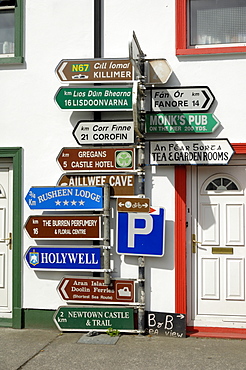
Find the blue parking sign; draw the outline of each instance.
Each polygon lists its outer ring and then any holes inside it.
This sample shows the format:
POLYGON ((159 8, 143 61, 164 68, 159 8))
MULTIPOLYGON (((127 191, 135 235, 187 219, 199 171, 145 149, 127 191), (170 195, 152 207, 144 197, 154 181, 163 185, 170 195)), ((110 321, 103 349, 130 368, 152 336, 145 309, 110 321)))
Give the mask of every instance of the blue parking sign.
POLYGON ((157 207, 153 213, 118 212, 117 239, 117 253, 119 254, 143 256, 160 257, 164 255, 165 249, 165 208, 157 207))

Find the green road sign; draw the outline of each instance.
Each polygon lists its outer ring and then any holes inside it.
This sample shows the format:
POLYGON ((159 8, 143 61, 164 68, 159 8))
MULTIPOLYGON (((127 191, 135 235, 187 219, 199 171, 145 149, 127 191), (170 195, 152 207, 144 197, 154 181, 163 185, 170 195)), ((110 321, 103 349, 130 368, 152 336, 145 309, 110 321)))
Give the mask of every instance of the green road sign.
POLYGON ((171 113, 173 114, 165 113, 161 113, 157 114, 154 113, 150 114, 146 114, 146 133, 189 133, 212 133, 220 124, 219 120, 212 114, 208 113, 171 113))
MULTIPOLYGON (((98 307, 80 306, 61 306, 55 313, 53 319, 59 330, 64 331, 91 331, 89 330, 105 331, 109 328, 111 328, 123 331, 134 330, 134 308, 108 307, 102 306, 98 307)), ((86 295, 86 291, 84 294, 86 295)))
POLYGON ((132 87, 96 87, 92 86, 90 87, 77 88, 67 87, 62 87, 56 92, 55 100, 58 105, 61 109, 69 110, 92 111, 98 110, 103 111, 127 111, 132 110, 132 87))

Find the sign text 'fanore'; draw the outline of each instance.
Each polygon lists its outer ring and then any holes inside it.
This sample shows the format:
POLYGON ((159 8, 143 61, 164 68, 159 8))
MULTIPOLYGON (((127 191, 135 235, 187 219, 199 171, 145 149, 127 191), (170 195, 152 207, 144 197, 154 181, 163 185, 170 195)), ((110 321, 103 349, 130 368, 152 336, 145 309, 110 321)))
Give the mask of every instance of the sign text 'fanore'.
POLYGON ((228 140, 224 139, 219 139, 217 140, 204 140, 196 141, 198 140, 190 141, 186 140, 178 141, 152 141, 150 145, 150 165, 164 165, 185 164, 196 165, 200 164, 205 165, 223 165, 228 163, 234 152, 228 140))
POLYGON ((84 188, 80 187, 31 187, 27 194, 25 199, 28 205, 32 209, 62 210, 101 210, 103 207, 103 187, 88 187, 84 188))
POLYGON ((220 124, 219 120, 212 114, 208 113, 151 113, 146 115, 146 133, 185 133, 189 134, 194 133, 213 133, 220 124))
POLYGON ((41 246, 34 247, 30 247, 26 253, 25 258, 30 268, 35 270, 66 271, 97 270, 101 268, 101 253, 99 247, 92 248, 72 247, 41 246))
POLYGON ((68 171, 72 171, 76 172, 81 171, 122 171, 133 170, 135 169, 134 156, 134 148, 115 147, 105 148, 107 147, 99 148, 84 148, 63 148, 59 154, 57 160, 63 170, 68 171))
POLYGON ((67 301, 76 302, 90 302, 99 303, 103 302, 112 303, 130 303, 134 302, 134 280, 114 279, 110 279, 110 285, 104 285, 104 278, 73 277, 64 277, 60 282, 57 289, 63 300, 67 301))
POLYGON ((93 110, 108 111, 132 111, 132 87, 86 87, 82 88, 68 87, 60 87, 55 96, 55 100, 59 107, 64 110, 95 111, 93 110))
POLYGON ((104 186, 107 182, 110 186, 110 196, 125 195, 134 195, 134 174, 117 174, 107 175, 109 174, 101 175, 97 175, 93 174, 89 175, 72 175, 66 174, 61 177, 58 181, 57 185, 60 186, 104 186))
POLYGON ((40 239, 77 239, 92 240, 101 238, 101 220, 100 216, 30 216, 27 221, 25 225, 25 229, 31 238, 40 239))
POLYGON ((56 68, 56 74, 61 82, 81 83, 96 82, 114 82, 130 82, 134 80, 132 62, 128 59, 98 59, 94 59, 76 60, 61 60, 61 61, 56 68))
POLYGON ((92 330, 101 331, 105 331, 109 328, 122 331, 134 330, 134 308, 112 307, 108 307, 100 306, 102 307, 64 306, 60 306, 54 315, 53 319, 59 330, 64 331, 87 331, 92 330))
POLYGON ((211 91, 208 87, 198 87, 179 87, 157 88, 151 88, 147 90, 146 111, 160 112, 205 112, 209 110, 215 99, 211 91))

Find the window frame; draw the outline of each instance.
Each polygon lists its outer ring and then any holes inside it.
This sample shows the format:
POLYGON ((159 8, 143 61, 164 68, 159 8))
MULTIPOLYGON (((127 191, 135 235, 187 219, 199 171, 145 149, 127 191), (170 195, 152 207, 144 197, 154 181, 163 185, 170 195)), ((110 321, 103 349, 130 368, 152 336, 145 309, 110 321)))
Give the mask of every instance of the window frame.
POLYGON ((23 51, 23 1, 25 0, 16 0, 15 15, 15 20, 14 41, 15 44, 14 49, 14 56, 6 57, 0 57, 0 65, 7 64, 20 64, 24 62, 23 51))
POLYGON ((190 55, 213 54, 222 54, 226 53, 228 54, 237 53, 241 53, 246 52, 246 46, 226 46, 206 47, 192 48, 188 47, 188 43, 187 39, 189 26, 187 19, 188 13, 187 15, 188 1, 190 0, 176 0, 176 55, 190 55))

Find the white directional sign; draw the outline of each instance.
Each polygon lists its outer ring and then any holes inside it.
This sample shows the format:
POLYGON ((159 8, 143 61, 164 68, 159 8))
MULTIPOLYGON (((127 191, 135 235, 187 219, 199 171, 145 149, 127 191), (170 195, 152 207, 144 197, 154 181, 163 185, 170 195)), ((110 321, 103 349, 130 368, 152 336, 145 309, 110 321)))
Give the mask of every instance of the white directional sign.
POLYGON ((152 141, 150 144, 150 165, 173 165, 177 164, 182 165, 186 164, 195 165, 224 165, 228 163, 234 151, 227 139, 221 139, 217 140, 198 140, 190 141, 186 140, 178 141, 152 141))
POLYGON ((146 107, 146 111, 161 112, 197 112, 208 111, 215 99, 212 93, 208 87, 169 87, 167 88, 152 88, 147 90, 146 107))
POLYGON ((133 121, 117 122, 119 121, 109 122, 91 122, 79 121, 73 130, 73 134, 79 145, 90 144, 101 144, 130 143, 128 144, 134 143, 134 128, 133 121))

